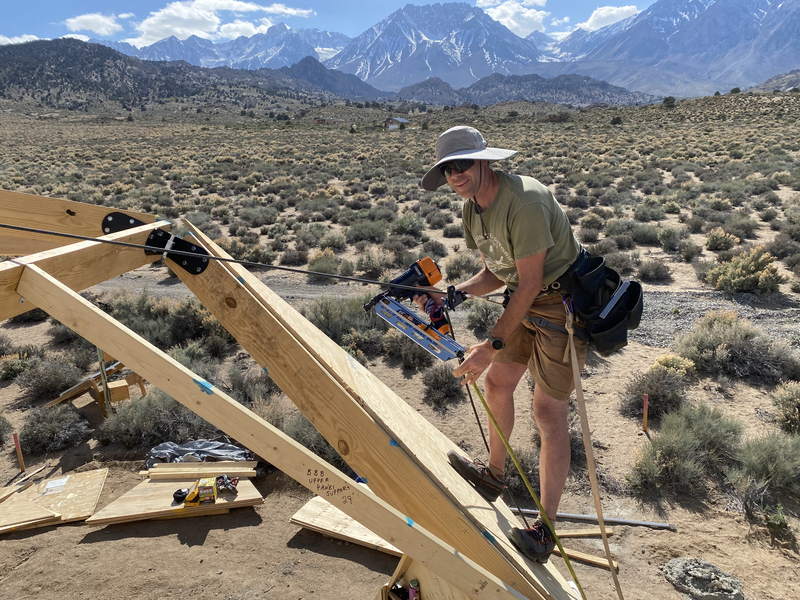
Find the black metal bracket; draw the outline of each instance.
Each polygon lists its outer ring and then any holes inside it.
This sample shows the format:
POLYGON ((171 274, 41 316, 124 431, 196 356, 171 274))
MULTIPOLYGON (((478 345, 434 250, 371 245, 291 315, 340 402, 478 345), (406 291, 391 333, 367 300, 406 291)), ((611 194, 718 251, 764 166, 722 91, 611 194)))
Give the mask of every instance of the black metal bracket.
POLYGON ((209 254, 205 249, 197 245, 177 237, 159 229, 151 232, 146 243, 150 248, 144 252, 149 255, 162 254, 179 265, 188 273, 193 275, 202 274, 209 264, 209 254))
POLYGON ((107 235, 134 228, 145 224, 145 223, 135 218, 121 212, 110 212, 103 219, 101 228, 104 234, 107 235))

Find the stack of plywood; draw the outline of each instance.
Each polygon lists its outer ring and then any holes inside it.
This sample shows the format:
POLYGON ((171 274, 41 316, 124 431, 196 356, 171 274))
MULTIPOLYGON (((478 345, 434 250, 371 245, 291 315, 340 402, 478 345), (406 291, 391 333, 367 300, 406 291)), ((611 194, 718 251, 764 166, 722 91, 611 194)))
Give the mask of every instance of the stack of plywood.
POLYGON ((88 519, 87 523, 98 525, 156 519, 165 519, 219 514, 227 513, 233 508, 253 506, 263 503, 263 498, 252 483, 246 477, 255 475, 255 462, 237 462, 185 463, 166 463, 157 465, 145 473, 150 477, 88 519), (230 477, 240 477, 237 487, 237 494, 225 491, 219 494, 214 504, 187 507, 173 499, 174 491, 183 488, 189 488, 193 482, 199 478, 215 477, 224 473, 230 477))

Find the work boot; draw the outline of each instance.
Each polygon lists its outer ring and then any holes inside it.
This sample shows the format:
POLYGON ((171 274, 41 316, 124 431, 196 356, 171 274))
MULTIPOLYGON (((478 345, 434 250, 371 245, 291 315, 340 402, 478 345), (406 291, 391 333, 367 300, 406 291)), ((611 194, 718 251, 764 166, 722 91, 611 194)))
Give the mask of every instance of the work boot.
POLYGON ((543 563, 547 561, 555 546, 554 538, 550 530, 542 519, 537 519, 530 529, 513 528, 508 531, 507 536, 518 550, 530 560, 543 563))
POLYGON ((472 483, 478 493, 488 501, 493 502, 500 496, 504 488, 504 481, 494 476, 489 467, 479 460, 471 461, 465 458, 455 451, 452 450, 447 453, 448 460, 458 474, 471 483, 472 483))

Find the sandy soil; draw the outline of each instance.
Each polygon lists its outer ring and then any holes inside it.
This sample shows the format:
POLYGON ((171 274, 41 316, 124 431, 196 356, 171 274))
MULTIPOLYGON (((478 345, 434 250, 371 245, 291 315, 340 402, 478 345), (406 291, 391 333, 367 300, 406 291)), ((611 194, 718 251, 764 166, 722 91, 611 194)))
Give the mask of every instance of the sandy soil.
MULTIPOLYGON (((6 598, 211 598, 246 599, 373 598, 398 563, 396 558, 309 532, 289 523, 289 519, 311 496, 306 490, 279 472, 257 483, 266 500, 261 507, 234 510, 230 515, 95 527, 77 524, 13 533, 0 537, 0 582, 6 598)), ((659 567, 674 557, 691 556, 705 559, 742 580, 747 598, 771 600, 800 598, 800 560, 796 548, 771 539, 765 529, 749 523, 724 493, 713 493, 701 499, 669 496, 644 499, 603 491, 605 516, 676 524, 678 533, 639 527, 616 527, 610 546, 620 565, 620 580, 627 599, 676 600, 684 597, 664 579, 659 567)), ((667 349, 634 342, 611 358, 589 357, 584 384, 598 462, 614 480, 623 481, 638 448, 648 443, 639 423, 621 416, 617 410, 621 391, 632 373, 645 369, 667 349)), ((99 502, 100 509, 142 480, 136 473, 143 465, 142 453, 100 447, 93 440, 63 455, 26 457, 28 470, 44 464, 46 476, 107 466, 111 471, 99 502)), ((451 439, 484 459, 485 451, 467 400, 441 413, 424 402, 421 378, 392 364, 377 360, 368 367, 451 439)), ((700 381, 691 389, 691 399, 707 401, 745 422, 749 436, 772 430, 775 426, 762 416, 772 411, 768 392, 739 383, 725 390, 712 381, 700 381)), ((122 288, 175 296, 189 293, 162 269, 145 268, 97 287, 99 292, 122 288)), ((578 576, 590 599, 616 598, 610 574, 605 570, 575 563, 578 576)), ((582 476, 571 476, 560 509, 563 513, 594 513, 591 495, 582 476)), ((319 287, 307 285, 290 274, 265 275, 279 294, 297 304, 321 292, 319 287)), ((533 426, 527 385, 518 386, 514 444, 528 443, 533 426)), ((22 426, 25 402, 16 384, 0 383, 0 406, 16 429, 22 426)), ((3 323, 0 330, 16 340, 49 345, 48 325, 19 326, 3 323)), ((672 284, 645 288, 680 295, 683 289, 703 289, 686 265, 674 264, 672 284)), ((0 480, 5 483, 18 473, 13 447, 4 446, 0 455, 0 480)), ((602 556, 600 540, 565 540, 565 546, 602 556)), ((94 424, 100 419, 95 406, 86 396, 75 403, 94 424)), ((362 286, 341 284, 322 293, 363 294, 362 286)), ((462 343, 472 342, 460 313, 456 325, 462 343)), ((797 505, 786 510, 795 531, 799 526, 797 505)), ((553 558, 566 575, 562 560, 553 558)))

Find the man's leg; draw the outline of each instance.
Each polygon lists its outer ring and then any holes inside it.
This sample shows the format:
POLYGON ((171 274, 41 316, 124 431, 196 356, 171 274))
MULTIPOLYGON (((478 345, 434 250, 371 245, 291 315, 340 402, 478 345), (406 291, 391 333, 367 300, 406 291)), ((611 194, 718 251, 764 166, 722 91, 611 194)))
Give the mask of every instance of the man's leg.
POLYGON ((541 436, 540 472, 541 503, 549 519, 555 521, 559 503, 569 471, 571 452, 567 421, 570 402, 553 398, 537 386, 533 396, 533 413, 541 436))
MULTIPOLYGON (((487 371, 484 382, 487 403, 501 430, 507 439, 510 439, 514 424, 514 401, 513 394, 522 376, 527 369, 527 365, 510 362, 493 362, 487 371)), ((489 444, 490 450, 489 465, 500 474, 504 472, 507 452, 502 440, 489 419, 488 427, 489 431, 489 444)))

